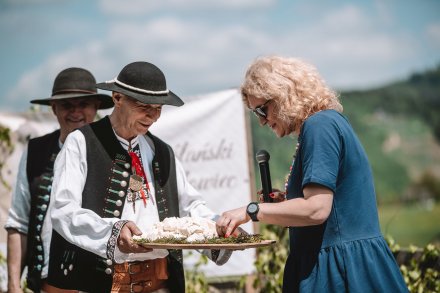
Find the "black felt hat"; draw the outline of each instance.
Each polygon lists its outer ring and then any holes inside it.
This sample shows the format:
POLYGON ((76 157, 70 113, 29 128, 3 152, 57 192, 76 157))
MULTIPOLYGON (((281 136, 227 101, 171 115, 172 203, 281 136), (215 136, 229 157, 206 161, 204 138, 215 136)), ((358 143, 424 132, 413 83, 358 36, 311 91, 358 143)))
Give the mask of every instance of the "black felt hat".
POLYGON ((50 105, 52 101, 76 98, 95 98, 101 101, 99 109, 106 109, 114 106, 111 96, 104 94, 97 93, 96 81, 93 75, 88 70, 81 68, 71 67, 73 68, 68 68, 60 72, 55 79, 52 91, 52 95, 50 98, 42 99, 36 99, 31 101, 33 104, 50 105))
POLYGON ((161 70, 153 64, 146 62, 134 62, 125 66, 121 71, 117 77, 112 80, 97 84, 96 86, 101 89, 118 92, 131 97, 145 104, 157 104, 179 106, 184 104, 181 99, 167 88, 165 76, 161 70))

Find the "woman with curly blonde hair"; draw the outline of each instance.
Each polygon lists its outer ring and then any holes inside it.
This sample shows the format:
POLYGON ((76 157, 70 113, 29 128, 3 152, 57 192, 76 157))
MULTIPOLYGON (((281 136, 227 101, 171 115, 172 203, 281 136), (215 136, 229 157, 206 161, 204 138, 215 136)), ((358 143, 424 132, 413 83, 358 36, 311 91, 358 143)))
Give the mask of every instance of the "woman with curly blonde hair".
POLYGON ((248 206, 224 212, 217 222, 229 235, 240 225, 250 220, 289 227, 290 251, 284 271, 283 292, 408 292, 395 260, 380 231, 372 172, 365 152, 347 119, 341 114, 343 110, 336 93, 327 86, 314 66, 298 59, 275 56, 257 58, 248 69, 241 90, 243 101, 259 118, 261 125, 268 125, 278 136, 297 135, 298 141, 291 169, 286 180, 285 191, 274 190, 271 196, 276 200, 272 203, 252 202, 248 206))

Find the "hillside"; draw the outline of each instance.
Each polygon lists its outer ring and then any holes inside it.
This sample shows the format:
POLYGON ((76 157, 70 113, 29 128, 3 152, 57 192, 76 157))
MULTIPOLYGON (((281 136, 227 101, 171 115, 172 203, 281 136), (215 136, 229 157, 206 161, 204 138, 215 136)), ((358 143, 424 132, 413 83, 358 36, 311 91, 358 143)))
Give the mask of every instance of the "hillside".
MULTIPOLYGON (((411 199, 423 197, 440 198, 440 70, 440 66, 433 70, 413 75, 405 81, 401 81, 376 89, 361 91, 342 92, 340 96, 344 107, 344 112, 358 135, 365 148, 373 170, 379 202, 389 202, 404 198, 411 199)), ((251 117, 254 153, 261 149, 267 149, 271 155, 270 168, 274 187, 282 187, 289 168, 296 141, 291 138, 278 139, 268 127, 259 127, 257 118, 251 117)), ((259 185, 259 174, 257 170, 257 185, 259 185)))

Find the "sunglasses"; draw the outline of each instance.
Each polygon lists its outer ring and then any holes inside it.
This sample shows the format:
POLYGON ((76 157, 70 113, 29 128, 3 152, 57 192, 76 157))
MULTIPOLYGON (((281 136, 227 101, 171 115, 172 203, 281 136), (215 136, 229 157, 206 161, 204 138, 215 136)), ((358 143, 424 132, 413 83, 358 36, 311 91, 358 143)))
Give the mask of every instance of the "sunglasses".
POLYGON ((267 117, 267 112, 266 114, 267 109, 265 109, 267 103, 271 101, 272 100, 267 100, 265 103, 253 109, 252 110, 255 115, 259 118, 263 118, 266 119, 267 117))

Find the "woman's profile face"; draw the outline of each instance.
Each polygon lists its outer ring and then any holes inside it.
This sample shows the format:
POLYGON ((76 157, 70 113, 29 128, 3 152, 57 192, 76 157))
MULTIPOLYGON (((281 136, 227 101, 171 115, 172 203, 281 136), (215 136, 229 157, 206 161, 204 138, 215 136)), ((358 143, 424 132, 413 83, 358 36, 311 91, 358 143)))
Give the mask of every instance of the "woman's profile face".
POLYGON ((274 99, 268 100, 261 98, 257 98, 253 96, 249 96, 248 100, 250 108, 257 116, 262 126, 267 125, 271 128, 274 133, 279 137, 283 137, 292 133, 293 131, 293 124, 280 119, 278 113, 278 108, 274 99))

